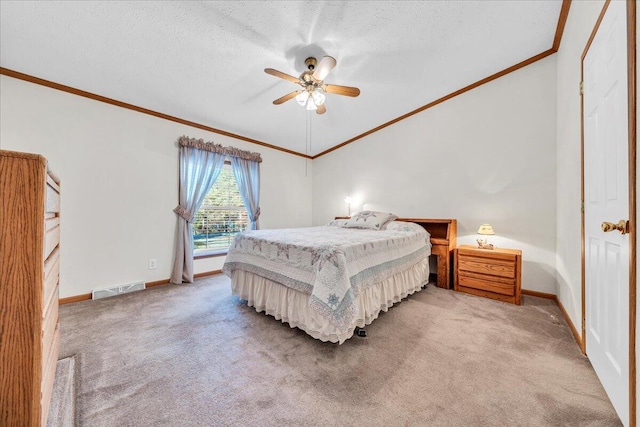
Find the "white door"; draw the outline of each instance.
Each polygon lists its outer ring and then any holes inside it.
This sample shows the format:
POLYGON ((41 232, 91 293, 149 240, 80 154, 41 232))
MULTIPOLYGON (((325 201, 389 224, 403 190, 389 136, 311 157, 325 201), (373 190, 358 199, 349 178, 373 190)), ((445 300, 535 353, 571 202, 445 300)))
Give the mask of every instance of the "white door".
POLYGON ((604 222, 616 223, 629 219, 628 180, 628 153, 626 7, 625 1, 611 1, 583 62, 584 80, 584 113, 585 284, 586 351, 590 361, 623 423, 629 426, 629 236, 617 230, 605 232, 601 227, 604 222))

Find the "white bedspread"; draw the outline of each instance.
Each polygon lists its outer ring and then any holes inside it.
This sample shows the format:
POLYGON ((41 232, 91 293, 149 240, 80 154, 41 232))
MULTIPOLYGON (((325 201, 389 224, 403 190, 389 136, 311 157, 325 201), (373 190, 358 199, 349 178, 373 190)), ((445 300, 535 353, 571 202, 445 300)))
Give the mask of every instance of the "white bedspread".
POLYGON ((311 308, 325 317, 341 331, 345 332, 351 329, 357 310, 353 299, 367 288, 415 265, 430 255, 431 246, 428 233, 423 229, 407 231, 393 230, 367 230, 325 226, 300 228, 250 231, 239 234, 230 248, 222 271, 230 277, 235 270, 250 272, 310 295, 309 303, 311 308))

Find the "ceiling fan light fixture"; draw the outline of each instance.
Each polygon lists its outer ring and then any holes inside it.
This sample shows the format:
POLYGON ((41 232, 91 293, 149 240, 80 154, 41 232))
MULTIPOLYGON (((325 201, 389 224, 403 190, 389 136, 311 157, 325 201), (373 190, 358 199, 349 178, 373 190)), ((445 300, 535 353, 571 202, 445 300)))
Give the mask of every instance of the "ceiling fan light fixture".
POLYGON ((325 101, 325 95, 323 94, 321 89, 315 89, 311 94, 314 103, 318 106, 322 105, 325 101))
POLYGON ((313 111, 317 110, 318 106, 314 101, 312 97, 310 97, 307 102, 306 106, 306 110, 313 111))
POLYGON ((309 99, 309 92, 305 90, 294 97, 299 105, 304 106, 307 104, 307 100, 309 99))

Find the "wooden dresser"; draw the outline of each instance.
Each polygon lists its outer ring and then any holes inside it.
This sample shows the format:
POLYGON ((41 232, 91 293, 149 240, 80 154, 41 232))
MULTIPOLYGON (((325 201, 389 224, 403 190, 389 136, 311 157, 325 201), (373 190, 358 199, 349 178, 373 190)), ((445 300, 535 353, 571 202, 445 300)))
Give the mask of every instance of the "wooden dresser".
POLYGON ((521 250, 496 248, 492 250, 482 249, 468 245, 462 245, 455 250, 454 285, 454 290, 494 299, 520 305, 521 301, 521 250))
POLYGON ((58 298, 60 217, 60 181, 48 168, 47 160, 39 155, 0 150, 0 426, 46 426, 48 412, 58 356, 59 342, 58 298))

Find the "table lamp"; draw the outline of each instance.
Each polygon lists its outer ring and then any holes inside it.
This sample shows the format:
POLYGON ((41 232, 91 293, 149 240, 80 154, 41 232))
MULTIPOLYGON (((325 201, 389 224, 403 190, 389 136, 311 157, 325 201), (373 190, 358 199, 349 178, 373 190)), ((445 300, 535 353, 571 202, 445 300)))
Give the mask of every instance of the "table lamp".
POLYGON ((479 229, 477 233, 477 234, 485 236, 484 241, 481 239, 477 239, 478 247, 478 248, 483 249, 494 249, 493 244, 488 243, 487 238, 486 236, 495 234, 493 229, 491 225, 489 224, 482 224, 479 229))

